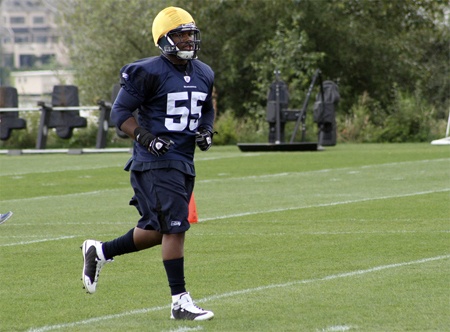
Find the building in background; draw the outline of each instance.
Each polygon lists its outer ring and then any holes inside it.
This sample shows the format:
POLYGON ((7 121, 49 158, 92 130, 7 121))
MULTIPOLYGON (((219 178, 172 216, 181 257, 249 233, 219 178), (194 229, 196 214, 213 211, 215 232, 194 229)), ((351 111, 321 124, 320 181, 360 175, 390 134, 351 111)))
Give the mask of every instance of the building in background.
MULTIPOLYGON (((35 94, 37 90, 48 94, 48 85, 38 88, 34 86, 34 91, 28 91, 26 81, 25 73, 18 75, 14 75, 14 71, 35 70, 68 67, 69 61, 67 50, 62 41, 56 21, 58 12, 55 5, 56 0, 1 0, 0 5, 0 85, 10 85, 15 86, 20 83, 21 87, 20 94, 35 94), (19 76, 22 82, 13 81, 19 76)), ((30 81, 41 74, 30 74, 30 81)), ((54 76, 51 81, 58 81, 58 72, 54 76)), ((49 77, 48 71, 40 76, 49 77)))
POLYGON ((16 88, 19 95, 23 95, 38 96, 48 94, 52 92, 54 86, 63 84, 66 85, 73 85, 73 72, 66 70, 61 70, 57 71, 53 70, 40 70, 38 71, 20 71, 12 72, 10 79, 12 85, 16 88))

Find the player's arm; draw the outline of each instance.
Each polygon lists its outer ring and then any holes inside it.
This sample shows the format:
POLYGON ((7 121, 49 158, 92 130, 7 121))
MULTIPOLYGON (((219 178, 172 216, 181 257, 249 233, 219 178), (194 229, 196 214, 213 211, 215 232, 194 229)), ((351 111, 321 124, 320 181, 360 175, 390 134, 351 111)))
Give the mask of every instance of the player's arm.
POLYGON ((121 89, 113 106, 111 117, 118 127, 121 130, 137 142, 146 148, 151 153, 156 156, 165 155, 173 143, 171 140, 163 137, 156 137, 144 128, 139 126, 135 118, 131 112, 140 106, 140 101, 125 90, 121 89))
POLYGON ((137 123, 132 113, 141 106, 141 101, 126 91, 125 89, 121 88, 118 94, 116 99, 113 104, 111 112, 111 119, 115 124, 116 126, 130 137, 134 139, 133 133, 134 129, 133 126, 137 126, 137 123), (124 125, 125 121, 128 124, 124 125))
POLYGON ((211 99, 203 104, 202 111, 202 116, 200 119, 200 123, 198 129, 196 133, 196 142, 198 146, 202 151, 206 151, 212 146, 214 133, 213 130, 213 126, 215 114, 213 104, 211 99))
POLYGON ((214 123, 215 115, 214 109, 213 105, 212 100, 208 100, 203 104, 202 109, 202 115, 200 119, 199 120, 199 128, 203 128, 208 130, 212 132, 214 123))
POLYGON ((148 77, 143 67, 132 63, 134 64, 129 64, 123 67, 120 72, 120 80, 121 88, 113 104, 111 112, 111 120, 115 123, 116 127, 126 133, 130 138, 135 139, 134 131, 139 126, 133 115, 134 111, 140 108, 145 99, 145 94, 147 90, 147 84, 146 84, 148 77))
POLYGON ((120 130, 127 134, 130 138, 134 139, 136 138, 134 134, 134 132, 138 126, 138 124, 135 118, 134 117, 130 117, 122 123, 121 127, 120 125, 120 130))

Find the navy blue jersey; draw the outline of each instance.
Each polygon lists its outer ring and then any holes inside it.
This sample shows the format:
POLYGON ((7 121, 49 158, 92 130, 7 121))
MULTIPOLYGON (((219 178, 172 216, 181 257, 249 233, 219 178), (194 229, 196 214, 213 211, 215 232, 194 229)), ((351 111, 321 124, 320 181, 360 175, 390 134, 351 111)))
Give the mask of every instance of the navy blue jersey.
POLYGON ((200 126, 213 132, 214 112, 212 98, 212 92, 214 80, 214 73, 209 66, 198 60, 189 60, 185 71, 181 70, 172 64, 169 60, 162 56, 142 59, 121 68, 121 89, 112 108, 111 118, 119 128, 125 120, 132 116, 132 111, 139 109, 138 124, 154 135, 171 139, 175 143, 165 155, 158 157, 154 156, 138 143, 134 141, 133 160, 140 162, 147 162, 177 160, 193 165, 193 160, 195 148, 195 133, 200 126))

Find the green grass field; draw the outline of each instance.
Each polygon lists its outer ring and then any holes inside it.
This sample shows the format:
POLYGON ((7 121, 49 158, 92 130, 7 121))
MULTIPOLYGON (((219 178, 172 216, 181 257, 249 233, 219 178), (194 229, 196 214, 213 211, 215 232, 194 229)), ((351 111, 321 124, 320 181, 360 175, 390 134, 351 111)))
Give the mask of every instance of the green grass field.
POLYGON ((215 312, 215 319, 205 322, 174 321, 169 319, 170 295, 158 248, 118 257, 102 270, 97 291, 94 295, 85 294, 81 284, 82 255, 79 247, 84 240, 90 238, 106 241, 123 234, 135 225, 139 214, 127 204, 132 194, 127 173, 121 169, 129 157, 127 153, 70 155, 63 154, 0 156, 0 212, 13 211, 14 216, 0 227, 0 331, 154 331, 173 332, 200 331, 450 331, 450 147, 425 144, 339 144, 320 152, 243 153, 233 146, 212 148, 209 152, 196 152, 197 177, 195 196, 200 222, 192 225, 187 235, 186 252, 186 274, 188 290, 199 305, 215 312))

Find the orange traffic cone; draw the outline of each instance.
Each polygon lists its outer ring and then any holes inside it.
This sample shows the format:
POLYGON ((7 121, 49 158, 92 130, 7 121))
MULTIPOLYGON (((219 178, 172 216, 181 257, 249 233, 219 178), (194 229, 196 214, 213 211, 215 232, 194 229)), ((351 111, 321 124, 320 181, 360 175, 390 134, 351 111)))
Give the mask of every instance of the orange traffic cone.
POLYGON ((191 199, 189 203, 189 210, 188 219, 189 223, 197 223, 198 221, 198 217, 195 200, 194 198, 194 194, 192 193, 191 199))

